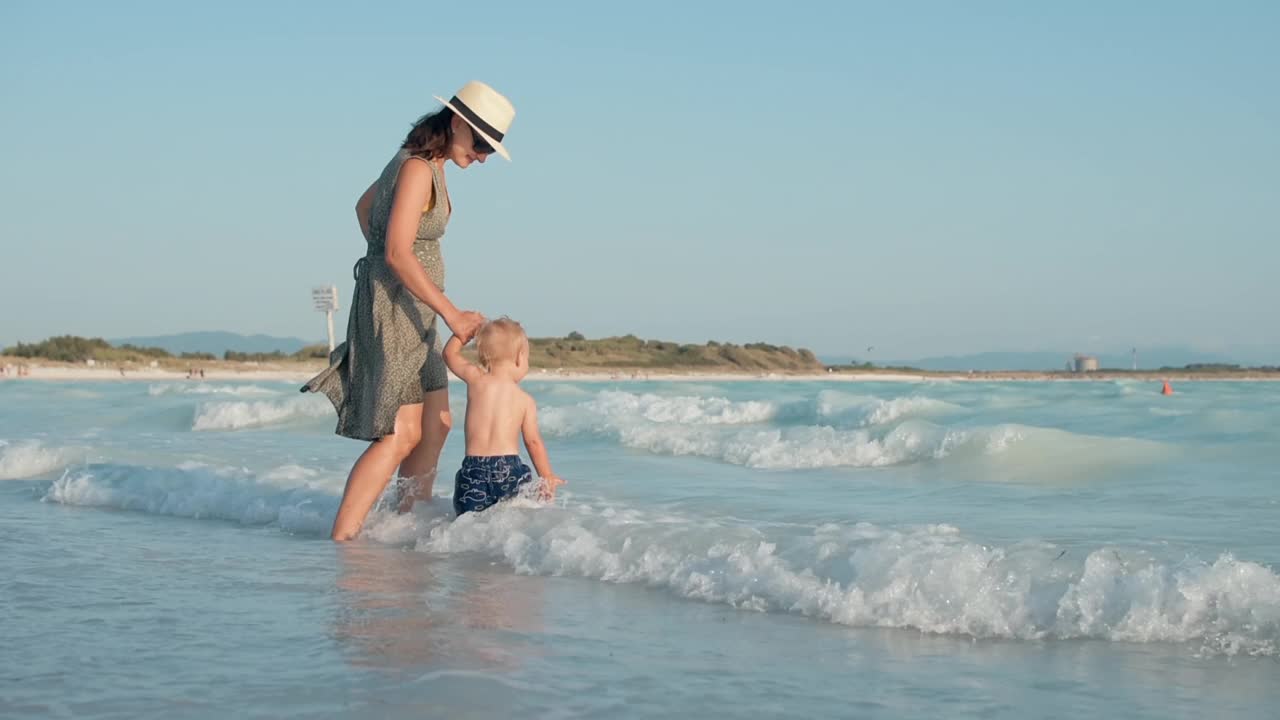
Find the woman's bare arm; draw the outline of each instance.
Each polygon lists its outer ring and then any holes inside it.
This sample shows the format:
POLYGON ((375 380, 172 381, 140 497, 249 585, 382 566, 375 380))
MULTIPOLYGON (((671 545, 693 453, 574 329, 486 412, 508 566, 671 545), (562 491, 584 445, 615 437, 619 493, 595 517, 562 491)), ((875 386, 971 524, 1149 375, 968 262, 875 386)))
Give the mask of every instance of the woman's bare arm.
POLYGON ((372 206, 376 190, 376 180, 361 196, 358 200, 355 209, 360 229, 367 243, 371 240, 371 233, 369 221, 372 206))
POLYGON ((412 158, 404 162, 398 176, 387 234, 386 262, 398 278, 413 295, 426 304, 452 329, 460 314, 458 310, 442 291, 428 276, 424 268, 412 251, 423 208, 429 202, 433 191, 432 172, 426 161, 412 158))

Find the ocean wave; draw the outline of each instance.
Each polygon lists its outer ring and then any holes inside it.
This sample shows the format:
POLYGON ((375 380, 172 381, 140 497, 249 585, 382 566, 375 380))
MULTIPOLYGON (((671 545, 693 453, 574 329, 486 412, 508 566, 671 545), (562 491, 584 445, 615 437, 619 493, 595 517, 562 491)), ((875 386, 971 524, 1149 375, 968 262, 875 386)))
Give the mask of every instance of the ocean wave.
POLYGON ((868 524, 824 525, 798 537, 772 537, 754 528, 699 519, 678 524, 634 511, 584 504, 534 510, 513 503, 431 527, 416 549, 436 553, 480 553, 503 560, 521 573, 570 576, 664 588, 682 597, 756 611, 791 613, 849 626, 913 629, 930 633, 1027 640, 1092 638, 1112 641, 1198 643, 1205 651, 1228 654, 1275 655, 1280 647, 1280 577, 1265 566, 1223 555, 1211 562, 1187 561, 1172 566, 1137 551, 1104 547, 1074 555, 1046 543, 994 548, 965 538, 953 527, 942 525, 896 531, 868 524))
POLYGON ((535 379, 526 384, 536 389, 536 395, 543 397, 587 397, 593 395, 592 391, 577 385, 562 381, 539 381, 535 379))
POLYGON ((1142 391, 1144 383, 1132 380, 1112 380, 1111 385, 1117 395, 1124 396, 1135 395, 1142 391))
POLYGON ((896 397, 887 399, 874 396, 855 395, 829 390, 819 392, 816 402, 816 413, 818 418, 826 422, 843 420, 857 426, 866 427, 889 424, 912 417, 931 417, 961 412, 965 409, 958 405, 926 396, 916 395, 896 397))
POLYGON ((779 404, 761 401, 731 401, 725 398, 683 395, 667 396, 650 393, 640 394, 611 390, 599 392, 590 400, 569 406, 548 407, 540 411, 540 424, 558 434, 573 434, 598 431, 636 422, 687 425, 740 425, 766 422, 778 416, 779 404))
POLYGON ((280 395, 282 391, 256 385, 230 385, 195 383, 165 383, 149 385, 148 392, 149 396, 181 395, 227 395, 243 397, 260 397, 280 395))
POLYGON ((865 431, 842 431, 827 427, 814 427, 759 429, 725 433, 706 428, 679 428, 641 425, 620 430, 618 436, 624 446, 664 455, 705 457, 748 467, 764 469, 794 469, 845 466, 862 467, 896 464, 920 448, 904 433, 896 431, 883 440, 875 438, 865 431))
POLYGON ((1010 471, 1054 464, 1063 472, 1083 466, 1144 462, 1163 456, 1168 449, 1159 443, 1124 437, 1089 436, 1060 430, 1011 423, 971 427, 942 426, 930 420, 966 412, 963 406, 922 395, 887 398, 824 390, 813 398, 789 401, 731 401, 722 397, 642 395, 611 390, 574 405, 546 407, 540 413, 540 424, 548 435, 562 437, 591 435, 614 438, 623 446, 663 455, 702 457, 758 469, 805 469, 835 467, 875 467, 951 458, 994 458, 1010 471))
MULTIPOLYGON (((616 419, 594 425, 582 425, 581 429, 616 438, 620 445, 661 455, 702 457, 751 468, 776 470, 845 467, 878 467, 944 459, 981 460, 1002 470, 990 479, 1014 479, 1017 470, 1027 470, 1027 476, 1068 473, 1085 465, 1092 467, 1146 462, 1163 457, 1169 451, 1163 444, 1137 439, 1082 435, 1060 430, 1015 424, 952 429, 923 420, 908 419, 892 427, 845 429, 824 425, 781 427, 747 427, 664 424, 616 419)), ((553 421, 547 434, 569 434, 579 428, 553 421)))
POLYGON ((75 461, 78 451, 70 448, 46 447, 37 441, 24 441, 12 443, 7 441, 0 441, 0 480, 24 479, 38 476, 58 470, 75 461))
MULTIPOLYGON (((327 537, 339 504, 343 485, 343 476, 326 476, 314 469, 292 463, 256 473, 243 468, 187 460, 176 467, 148 467, 124 464, 92 464, 68 469, 47 487, 41 501, 73 506, 98 507, 172 517, 233 522, 248 526, 273 527, 290 534, 327 537)), ((394 512, 394 487, 390 485, 365 520, 362 537, 385 544, 411 544, 425 533, 425 527, 454 519, 451 502, 418 503, 411 515, 394 512)), ((534 501, 519 501, 527 505, 534 501)))
POLYGON ((610 390, 601 392, 591 399, 571 405, 547 407, 541 413, 541 422, 554 434, 564 435, 614 433, 633 430, 640 425, 673 426, 719 426, 804 423, 828 425, 840 428, 868 428, 888 425, 912 418, 935 417, 964 411, 964 407, 925 396, 908 396, 889 399, 824 390, 813 398, 779 402, 755 400, 733 401, 720 396, 640 394, 610 390))
MULTIPOLYGON (((752 611, 786 613, 849 626, 911 629, 929 633, 1018 640, 1095 639, 1107 641, 1193 643, 1208 653, 1280 655, 1280 576, 1263 565, 1223 554, 1210 561, 1188 558, 1176 563, 1127 547, 1066 548, 1036 540, 998 547, 974 541, 952 525, 888 528, 866 523, 766 526, 736 519, 649 512, 600 500, 579 501, 567 493, 556 506, 522 498, 453 520, 448 503, 436 502, 405 516, 375 509, 362 536, 381 543, 412 544, 419 551, 442 554, 477 554, 501 561, 520 573, 583 578, 656 587, 684 598, 752 611)), ((73 468, 48 486, 43 501, 275 527, 291 533, 325 536, 338 505, 339 478, 321 485, 312 469, 287 465, 261 474, 192 463, 176 469, 104 464, 73 468)))
POLYGON ((879 437, 866 430, 842 430, 827 426, 811 426, 749 430, 725 433, 712 428, 681 428, 638 426, 622 430, 618 437, 624 446, 667 455, 705 457, 751 468, 776 470, 842 467, 878 467, 945 458, 958 452, 996 454, 1004 451, 1024 438, 1023 430, 1017 426, 952 430, 923 421, 905 421, 879 437))
POLYGON ((278 477, 270 477, 264 482, 248 471, 190 463, 176 468, 159 468, 111 464, 93 464, 69 469, 50 485, 43 497, 43 501, 76 506, 106 507, 153 514, 201 519, 218 519, 249 525, 276 525, 286 531, 310 534, 327 533, 338 504, 338 497, 333 491, 308 484, 281 487, 278 477))
POLYGON ((1100 472, 1167 460, 1178 448, 1163 443, 1139 438, 1081 434, 1058 429, 1014 424, 1003 424, 998 426, 972 429, 955 433, 944 455, 956 461, 968 460, 982 463, 982 479, 997 480, 1065 480, 1099 476, 1100 472))
POLYGON ((1187 416, 1193 414, 1193 410, 1158 407, 1148 407, 1149 412, 1153 415, 1163 417, 1178 417, 1187 416))
POLYGON ((197 431, 229 430, 276 425, 308 419, 327 417, 333 415, 333 408, 326 398, 314 394, 279 400, 241 401, 218 401, 202 403, 196 407, 191 429, 197 431))
POLYGON ((1266 431, 1274 428, 1275 424, 1265 412, 1235 408, 1217 408, 1205 411, 1202 415, 1206 425, 1222 433, 1237 434, 1246 434, 1266 431))

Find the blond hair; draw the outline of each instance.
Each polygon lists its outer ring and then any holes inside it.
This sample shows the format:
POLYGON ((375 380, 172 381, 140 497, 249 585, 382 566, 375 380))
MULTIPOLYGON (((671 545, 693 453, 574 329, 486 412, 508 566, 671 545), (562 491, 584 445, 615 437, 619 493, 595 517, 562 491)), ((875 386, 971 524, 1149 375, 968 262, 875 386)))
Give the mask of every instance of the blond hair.
POLYGON ((516 362, 519 351, 526 347, 527 337, 521 324, 505 316, 486 323, 478 332, 476 338, 478 357, 481 366, 487 370, 496 362, 507 361, 516 362))

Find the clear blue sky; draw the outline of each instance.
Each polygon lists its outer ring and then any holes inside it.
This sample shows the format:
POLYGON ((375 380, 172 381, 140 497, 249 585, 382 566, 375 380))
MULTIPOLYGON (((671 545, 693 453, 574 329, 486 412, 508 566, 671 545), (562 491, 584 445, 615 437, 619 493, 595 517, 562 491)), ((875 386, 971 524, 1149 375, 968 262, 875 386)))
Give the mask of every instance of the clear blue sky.
POLYGON ((519 318, 536 335, 628 333, 686 341, 771 341, 848 354, 874 344, 881 358, 1006 349, 1104 349, 1171 344, 1280 356, 1280 48, 1280 2, 1127 2, 629 3, 28 2, 8 0, 0 15, 0 343, 70 333, 110 337, 217 329, 319 338, 324 324, 308 303, 313 284, 336 283, 346 311, 353 261, 364 252, 352 207, 416 118, 468 79, 482 79, 509 95, 519 112, 507 144, 516 159, 449 174, 456 211, 445 240, 449 293, 459 305, 519 318))

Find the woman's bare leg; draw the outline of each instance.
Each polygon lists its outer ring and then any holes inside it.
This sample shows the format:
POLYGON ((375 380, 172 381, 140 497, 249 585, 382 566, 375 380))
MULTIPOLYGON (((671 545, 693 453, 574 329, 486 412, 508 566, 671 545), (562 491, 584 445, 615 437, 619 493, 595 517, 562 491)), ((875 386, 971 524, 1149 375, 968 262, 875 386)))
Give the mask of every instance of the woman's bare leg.
POLYGON ((331 533, 332 540, 346 541, 354 538, 358 535, 368 513, 385 488, 397 466, 411 453, 421 440, 421 430, 422 404, 402 405, 397 412, 393 434, 382 438, 370 444, 354 465, 349 475, 331 533))
POLYGON ((399 508, 400 512, 409 512, 417 499, 430 501, 437 472, 440 454, 452 425, 452 419, 449 407, 448 388, 426 393, 421 407, 421 440, 400 465, 400 476, 405 479, 406 491, 402 495, 399 508))

